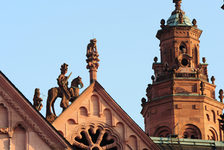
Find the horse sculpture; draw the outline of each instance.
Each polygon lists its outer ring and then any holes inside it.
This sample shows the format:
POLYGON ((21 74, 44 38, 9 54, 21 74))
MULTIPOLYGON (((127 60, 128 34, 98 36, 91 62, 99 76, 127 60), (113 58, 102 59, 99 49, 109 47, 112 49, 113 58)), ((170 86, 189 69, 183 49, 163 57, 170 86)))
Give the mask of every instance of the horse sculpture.
POLYGON ((51 88, 48 92, 48 95, 46 109, 46 119, 50 122, 52 123, 56 118, 56 112, 55 114, 54 104, 57 98, 62 98, 60 107, 61 106, 62 108, 62 104, 63 106, 63 112, 69 105, 69 101, 72 102, 79 96, 79 88, 80 90, 83 86, 83 84, 82 82, 81 77, 78 76, 77 78, 73 79, 71 83, 71 88, 70 86, 69 91, 71 96, 68 98, 65 96, 63 96, 61 89, 58 87, 51 88), (51 108, 52 107, 53 112, 52 114, 51 108), (63 104, 61 103, 63 102, 63 104))

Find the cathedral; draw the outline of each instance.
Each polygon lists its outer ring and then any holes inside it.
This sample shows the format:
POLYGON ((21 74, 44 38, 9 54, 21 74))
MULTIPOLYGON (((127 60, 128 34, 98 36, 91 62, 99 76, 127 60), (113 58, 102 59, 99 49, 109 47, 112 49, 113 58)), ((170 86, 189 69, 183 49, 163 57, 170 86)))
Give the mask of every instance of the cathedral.
POLYGON ((223 99, 223 90, 219 90, 219 101, 215 97, 215 80, 214 76, 209 78, 206 60, 204 56, 200 62, 200 37, 203 31, 198 28, 196 19, 190 20, 182 9, 181 4, 182 0, 172 0, 175 4, 175 9, 167 20, 162 19, 161 24, 156 36, 160 42, 160 60, 156 56, 152 65, 155 74, 151 76, 151 83, 147 83, 146 98, 142 97, 141 112, 144 119, 145 127, 143 131, 134 120, 122 109, 97 80, 97 72, 100 65, 99 54, 101 53, 97 49, 97 40, 92 38, 87 46, 86 57, 87 68, 89 72, 89 85, 81 94, 79 89, 83 88, 82 78, 78 76, 69 83, 67 82, 71 75, 67 73, 69 65, 65 63, 59 68, 61 72, 57 79, 57 87, 49 89, 48 93, 46 106, 42 105, 42 99, 40 96, 40 90, 36 87, 32 104, 1 71, 0 74, 0 150, 161 150, 189 150, 193 149, 198 150, 220 150, 224 149, 224 134, 221 128, 219 120, 224 108, 223 99), (63 110, 60 115, 56 115, 54 106, 56 99, 61 99, 60 106, 63 110), (43 116, 40 112, 42 107, 46 107, 46 116, 43 116))

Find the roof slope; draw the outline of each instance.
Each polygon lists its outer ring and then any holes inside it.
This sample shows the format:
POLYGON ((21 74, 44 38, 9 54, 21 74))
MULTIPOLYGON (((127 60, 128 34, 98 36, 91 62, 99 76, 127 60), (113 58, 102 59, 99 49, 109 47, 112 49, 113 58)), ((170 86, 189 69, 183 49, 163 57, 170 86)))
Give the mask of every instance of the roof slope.
MULTIPOLYGON (((52 125, 48 123, 45 119, 32 105, 26 98, 10 81, 0 70, 0 104, 5 106, 11 114, 9 114, 9 119, 7 128, 9 136, 9 138, 11 133, 13 137, 13 131, 16 127, 16 125, 21 124, 28 130, 25 131, 29 133, 28 138, 29 138, 27 145, 31 144, 29 142, 32 141, 32 137, 33 139, 33 146, 37 141, 37 139, 41 139, 50 149, 71 149, 71 145, 59 134, 58 133, 52 125)), ((31 147, 34 148, 35 146, 31 147)))
POLYGON ((60 130, 67 140, 72 144, 74 144, 74 137, 80 135, 79 131, 81 132, 80 127, 89 124, 102 124, 107 127, 116 132, 121 140, 122 146, 134 149, 155 149, 153 150, 159 149, 153 142, 145 133, 133 120, 115 101, 97 81, 95 81, 58 117, 53 123, 56 129, 60 130))

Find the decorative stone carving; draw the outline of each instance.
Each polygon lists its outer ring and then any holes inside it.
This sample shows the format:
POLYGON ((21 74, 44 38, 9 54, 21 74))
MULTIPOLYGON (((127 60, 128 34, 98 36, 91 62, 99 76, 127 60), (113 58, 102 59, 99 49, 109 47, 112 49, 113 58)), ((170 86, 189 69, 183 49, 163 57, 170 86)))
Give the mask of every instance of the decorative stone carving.
POLYGON ((142 104, 140 105, 143 106, 146 104, 146 99, 143 97, 141 100, 142 104))
POLYGON ((182 24, 183 24, 184 21, 182 12, 180 12, 179 15, 179 23, 182 24))
POLYGON ((152 98, 152 90, 151 92, 152 88, 152 85, 150 84, 148 84, 148 86, 146 90, 146 95, 148 99, 149 102, 152 98))
POLYGON ((42 102, 43 101, 41 97, 40 99, 40 90, 41 89, 37 88, 36 87, 33 99, 33 106, 34 106, 36 110, 40 111, 42 108, 43 107, 42 102))
POLYGON ((172 13, 172 15, 178 13, 182 13, 180 12, 184 13, 181 9, 181 4, 182 0, 173 0, 173 3, 175 3, 175 9, 172 13))
POLYGON ((97 75, 96 73, 99 66, 99 63, 98 62, 100 61, 98 57, 99 57, 99 54, 98 53, 96 44, 97 40, 95 39, 91 39, 89 44, 87 46, 87 55, 86 53, 87 59, 86 58, 87 65, 87 69, 89 69, 90 75, 90 83, 91 83, 96 80, 97 80, 97 75))
POLYGON ((223 102, 223 98, 224 98, 223 94, 223 90, 221 89, 220 88, 219 93, 220 102, 223 102))
POLYGON ((211 78, 212 84, 215 84, 215 77, 213 75, 211 78))
POLYGON ((152 83, 156 82, 155 81, 155 76, 153 74, 151 77, 152 83))
POLYGON ((165 26, 165 20, 163 19, 162 18, 160 23, 161 23, 160 27, 163 29, 165 26))
POLYGON ((205 84, 202 80, 200 84, 201 95, 204 95, 205 85, 205 84))
POLYGON ((0 128, 0 133, 4 134, 8 134, 9 130, 8 128, 0 128))
POLYGON ((157 63, 158 59, 157 57, 154 57, 154 63, 157 63))
POLYGON ((73 141, 71 142, 73 146, 75 149, 90 150, 112 150, 110 149, 117 150, 123 150, 123 148, 120 139, 121 139, 115 131, 111 128, 107 127, 100 123, 96 124, 90 123, 92 124, 83 124, 79 126, 77 133, 74 134, 72 138, 73 141))
POLYGON ((193 19, 192 23, 194 27, 198 27, 197 26, 196 23, 197 25, 197 20, 195 19, 193 19))
POLYGON ((206 63, 206 58, 204 57, 202 57, 202 62, 205 63, 206 63))
POLYGON ((67 74, 68 65, 64 63, 65 64, 61 65, 61 73, 57 79, 59 87, 55 87, 50 89, 48 92, 47 104, 46 109, 46 118, 51 124, 56 118, 56 114, 54 108, 54 104, 56 100, 58 97, 62 98, 60 106, 63 108, 63 112, 69 105, 69 101, 72 102, 79 96, 79 88, 81 88, 83 87, 83 83, 82 82, 81 77, 78 76, 78 77, 74 79, 71 83, 71 88, 68 88, 68 80, 71 75, 71 72, 69 76, 65 76, 66 72, 67 74), (52 106, 53 113, 51 112, 51 108, 52 106))

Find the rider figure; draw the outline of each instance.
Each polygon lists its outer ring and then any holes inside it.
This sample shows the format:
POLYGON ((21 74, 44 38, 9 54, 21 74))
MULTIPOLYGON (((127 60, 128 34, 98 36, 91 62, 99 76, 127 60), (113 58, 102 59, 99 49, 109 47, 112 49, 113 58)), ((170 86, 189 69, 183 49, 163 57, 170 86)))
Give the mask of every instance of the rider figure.
POLYGON ((68 65, 64 63, 65 64, 61 65, 61 69, 60 67, 61 73, 57 79, 57 82, 59 86, 60 91, 62 95, 62 100, 60 105, 63 109, 63 110, 68 107, 69 103, 69 99, 71 98, 71 95, 69 91, 68 84, 68 77, 64 75, 66 74, 68 69, 68 65))

